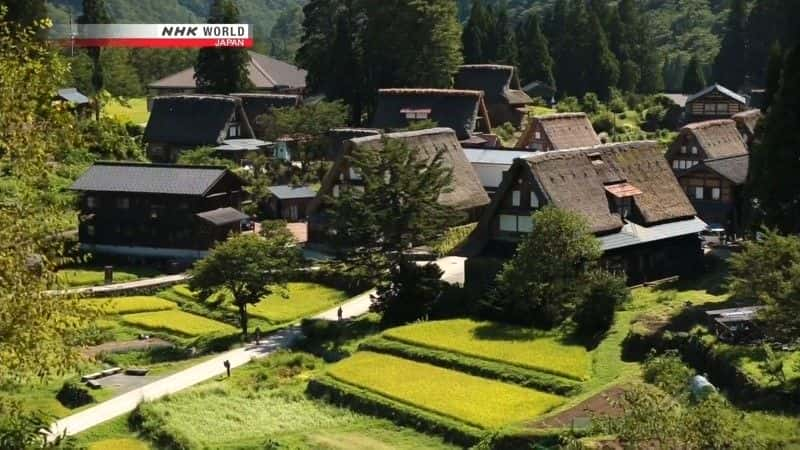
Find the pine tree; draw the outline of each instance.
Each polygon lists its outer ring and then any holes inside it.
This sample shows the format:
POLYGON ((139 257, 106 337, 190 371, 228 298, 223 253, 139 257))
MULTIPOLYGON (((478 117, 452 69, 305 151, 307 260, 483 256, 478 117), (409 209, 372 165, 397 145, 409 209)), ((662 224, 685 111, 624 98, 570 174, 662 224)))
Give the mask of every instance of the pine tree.
POLYGON ((766 66, 770 49, 773 43, 777 41, 781 43, 784 48, 789 48, 796 37, 797 17, 791 17, 800 11, 792 11, 790 5, 797 2, 788 2, 784 0, 759 0, 754 3, 747 20, 746 42, 748 43, 745 60, 749 73, 751 81, 757 85, 762 85, 766 78, 766 66))
POLYGON ((745 0, 733 0, 727 22, 726 29, 719 52, 714 60, 713 69, 714 81, 732 89, 737 90, 744 84, 746 72, 746 64, 744 64, 744 57, 747 51, 746 40, 747 5, 745 0))
POLYGON ((762 111, 767 112, 780 86, 781 75, 783 63, 783 52, 780 43, 776 41, 771 48, 768 61, 766 77, 764 104, 762 106, 762 111))
POLYGON ((567 48, 564 36, 565 36, 568 12, 568 5, 567 0, 556 0, 549 12, 543 26, 543 30, 550 46, 550 54, 554 61, 553 70, 553 75, 559 85, 559 91, 565 85, 564 76, 566 76, 565 68, 566 62, 564 58, 567 48))
POLYGON ((586 92, 596 92, 601 98, 606 100, 610 98, 611 88, 615 87, 619 81, 620 75, 619 63, 614 55, 609 49, 607 39, 598 16, 593 11, 589 13, 588 34, 588 41, 589 45, 585 54, 589 69, 586 73, 586 92))
POLYGON ((464 58, 464 62, 468 64, 478 64, 487 62, 484 46, 487 42, 488 34, 492 25, 492 20, 489 16, 486 8, 483 4, 481 0, 473 0, 469 18, 464 27, 462 35, 462 41, 464 58))
POLYGON ((797 175, 800 171, 800 82, 800 46, 796 46, 786 55, 779 89, 775 96, 764 120, 759 143, 753 150, 751 157, 749 191, 757 208, 756 212, 760 219, 756 225, 765 225, 787 234, 795 234, 800 232, 800 179, 797 175))
POLYGON ((524 24, 520 29, 519 35, 519 66, 520 78, 525 82, 536 81, 540 81, 552 87, 555 87, 555 80, 553 74, 553 60, 549 52, 548 43, 546 38, 542 32, 538 15, 531 12, 524 24))
MULTIPOLYGON (((248 75, 249 54, 244 48, 204 48, 199 51, 195 65, 195 78, 199 92, 225 94, 247 90, 251 85, 248 75)), ((239 12, 232 0, 214 0, 211 5, 207 23, 213 24, 230 23, 239 23, 239 12)))
MULTIPOLYGON (((92 69, 91 82, 94 92, 95 119, 99 120, 100 113, 102 106, 100 103, 99 96, 103 88, 104 80, 103 68, 101 60, 101 54, 102 52, 100 47, 91 47, 86 49, 87 53, 92 61, 93 68, 92 69)), ((105 4, 105 0, 83 0, 83 14, 79 17, 78 22, 82 24, 103 24, 110 23, 111 19, 105 4)))
POLYGON ((518 53, 516 40, 510 22, 507 4, 503 1, 498 8, 494 22, 491 41, 496 47, 496 54, 489 62, 509 65, 518 66, 518 53))
POLYGON ((706 87, 706 82, 704 73, 699 59, 697 56, 693 56, 690 61, 685 74, 682 87, 684 93, 689 94, 695 93, 706 87))

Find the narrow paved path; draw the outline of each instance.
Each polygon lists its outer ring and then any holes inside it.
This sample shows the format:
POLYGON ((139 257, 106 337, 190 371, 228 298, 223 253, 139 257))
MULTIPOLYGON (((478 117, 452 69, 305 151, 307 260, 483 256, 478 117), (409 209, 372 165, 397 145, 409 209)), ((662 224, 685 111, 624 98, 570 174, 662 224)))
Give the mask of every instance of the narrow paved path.
POLYGON ((170 285, 189 279, 190 275, 183 273, 184 274, 168 275, 143 279, 128 282, 97 286, 91 286, 59 290, 54 290, 46 291, 47 294, 56 295, 111 294, 117 292, 123 292, 129 290, 170 285))
MULTIPOLYGON (((135 409, 138 404, 144 401, 150 401, 179 391, 225 373, 224 361, 229 361, 232 369, 246 364, 252 360, 267 356, 280 349, 290 346, 293 340, 301 335, 301 329, 295 325, 270 334, 259 345, 253 344, 223 353, 211 359, 169 376, 162 378, 142 387, 110 399, 95 406, 56 421, 51 427, 48 433, 48 440, 64 434, 74 435, 106 421, 127 413, 135 409)), ((447 257, 436 260, 444 272, 442 279, 451 283, 464 283, 464 259, 457 257, 447 257)), ((352 318, 368 312, 374 290, 370 290, 349 300, 341 305, 344 318, 352 318)), ((313 317, 330 320, 337 320, 337 307, 313 317)))

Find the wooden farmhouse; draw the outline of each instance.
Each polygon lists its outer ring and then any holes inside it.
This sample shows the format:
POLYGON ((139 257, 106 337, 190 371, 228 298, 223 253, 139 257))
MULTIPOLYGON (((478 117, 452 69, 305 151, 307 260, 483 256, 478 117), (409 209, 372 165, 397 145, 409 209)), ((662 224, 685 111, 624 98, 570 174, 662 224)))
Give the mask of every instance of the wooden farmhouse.
POLYGON ((306 186, 280 185, 267 187, 270 192, 270 196, 267 201, 267 212, 269 217, 273 219, 282 219, 290 222, 294 222, 306 219, 306 211, 310 202, 316 197, 316 192, 306 186))
POLYGON ((714 84, 706 88, 699 92, 689 96, 686 100, 685 109, 685 118, 687 123, 711 120, 716 119, 724 119, 729 118, 733 115, 749 109, 746 98, 718 84, 714 84))
POLYGON ((90 167, 69 189, 80 193, 79 237, 81 249, 92 253, 120 256, 132 259, 158 259, 191 260, 203 257, 214 243, 226 239, 229 234, 240 232, 242 221, 249 218, 239 210, 244 197, 243 181, 233 173, 221 167, 99 162, 90 167))
POLYGON ((464 152, 488 195, 492 198, 502 182, 504 175, 511 167, 515 159, 533 156, 536 152, 499 149, 469 148, 464 148, 464 152))
POLYGON ((750 148, 755 141, 755 134, 758 123, 763 117, 761 110, 757 109, 752 109, 739 113, 735 114, 731 117, 736 123, 736 125, 746 145, 750 148))
POLYGON ((682 187, 689 197, 702 219, 716 228, 722 227, 732 234, 738 234, 741 230, 742 202, 741 189, 746 181, 749 162, 748 148, 743 138, 744 133, 733 119, 721 119, 690 124, 682 128, 677 138, 670 146, 665 156, 676 174, 682 187))
MULTIPOLYGON (((444 163, 452 169, 452 185, 450 191, 440 193, 439 202, 453 208, 459 217, 454 221, 464 223, 470 220, 476 220, 480 215, 483 208, 489 203, 489 199, 481 184, 480 180, 472 168, 463 151, 454 130, 446 128, 435 128, 424 130, 392 133, 386 134, 386 138, 400 140, 416 150, 419 156, 431 159, 440 151, 444 151, 444 163)), ((348 157, 356 148, 379 152, 383 146, 383 135, 377 135, 350 139, 345 142, 343 151, 323 179, 316 197, 309 205, 307 213, 308 221, 308 238, 310 243, 324 243, 331 230, 328 215, 326 210, 329 206, 329 199, 338 197, 344 189, 364 189, 359 173, 348 165, 348 157)))
MULTIPOLYGON (((273 92, 302 94, 306 89, 306 80, 307 72, 290 64, 256 52, 248 51, 250 59, 247 67, 249 80, 254 92, 273 92)), ((151 97, 178 94, 191 94, 197 92, 194 67, 191 67, 167 76, 148 85, 151 97)))
POLYGON ((256 139, 253 130, 243 107, 243 101, 238 97, 218 95, 179 95, 155 98, 144 134, 148 154, 152 160, 162 162, 175 162, 181 151, 201 147, 215 147, 221 155, 233 159, 240 159, 244 153, 251 151, 264 151, 271 143, 256 139))
POLYGON ((512 256, 521 237, 537 231, 530 215, 537 210, 548 205, 578 213, 587 220, 592 232, 599 238, 604 254, 605 265, 618 270, 624 270, 632 284, 690 272, 698 267, 702 253, 698 233, 707 226, 696 217, 696 212, 678 183, 656 142, 645 141, 602 145, 588 148, 538 153, 532 156, 515 160, 489 206, 485 211, 465 250, 472 257, 467 266, 467 284, 471 277, 478 285, 494 276, 486 267, 500 268, 500 262, 512 256), (473 267, 484 267, 477 274, 473 267))
POLYGON ((245 115, 255 132, 257 121, 260 116, 268 114, 274 109, 279 108, 293 108, 302 105, 302 97, 297 94, 254 93, 232 93, 231 96, 241 99, 245 115))
POLYGON ((415 122, 429 120, 435 122, 437 126, 453 129, 459 141, 466 145, 478 146, 487 144, 487 138, 479 133, 491 134, 491 126, 482 91, 472 90, 432 89, 380 89, 378 95, 378 100, 371 127, 389 131, 394 131, 406 129, 415 122))
POLYGON ((520 127, 526 115, 526 107, 534 102, 521 88, 515 66, 510 66, 487 64, 479 65, 466 65, 460 66, 454 80, 454 89, 479 90, 484 92, 484 99, 490 121, 495 127, 509 122, 516 128, 520 127))
POLYGON ((536 151, 548 151, 587 147, 601 144, 601 140, 593 128, 591 123, 585 113, 561 113, 531 118, 527 126, 514 148, 536 151))

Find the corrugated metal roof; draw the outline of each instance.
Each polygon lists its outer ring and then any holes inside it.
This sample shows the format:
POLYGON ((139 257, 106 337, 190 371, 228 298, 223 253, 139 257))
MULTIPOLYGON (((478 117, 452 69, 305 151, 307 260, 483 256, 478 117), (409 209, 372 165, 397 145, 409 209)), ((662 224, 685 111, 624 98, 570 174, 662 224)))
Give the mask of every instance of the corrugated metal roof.
POLYGON ((226 170, 221 167, 165 165, 138 163, 114 163, 102 162, 93 164, 69 189, 80 191, 122 192, 185 195, 202 195, 209 189, 225 174, 226 170))
POLYGON ((511 165, 516 158, 526 158, 534 155, 538 152, 511 150, 489 149, 480 149, 464 148, 463 150, 470 163, 494 164, 503 165, 511 165))
POLYGON ((316 197, 317 193, 308 187, 304 186, 276 185, 268 187, 269 191, 279 199, 287 199, 310 198, 316 197))
POLYGON ((70 102, 77 104, 85 104, 89 103, 89 98, 85 95, 81 93, 75 88, 64 88, 57 91, 59 97, 70 102))
POLYGON ((617 233, 599 237, 601 244, 602 250, 605 251, 651 242, 702 232, 707 227, 706 223, 698 218, 663 224, 649 227, 645 227, 632 223, 628 223, 617 233))
POLYGON ((197 217, 216 226, 226 225, 241 221, 249 218, 248 216, 234 208, 229 207, 225 207, 203 212, 195 214, 197 217))

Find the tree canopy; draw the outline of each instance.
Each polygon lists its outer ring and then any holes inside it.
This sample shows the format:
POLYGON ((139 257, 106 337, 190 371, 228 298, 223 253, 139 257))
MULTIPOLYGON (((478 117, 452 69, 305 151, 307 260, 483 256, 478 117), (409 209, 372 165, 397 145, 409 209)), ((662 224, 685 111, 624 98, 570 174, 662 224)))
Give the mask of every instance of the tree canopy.
MULTIPOLYGON (((197 87, 200 92, 219 94, 228 94, 234 92, 247 91, 251 84, 248 75, 249 54, 245 48, 220 48, 212 47, 199 49, 195 65, 195 78, 197 82, 197 87)), ((232 0, 213 0, 210 9, 207 22, 211 24, 230 23, 240 23, 240 18, 238 9, 232 0)))

